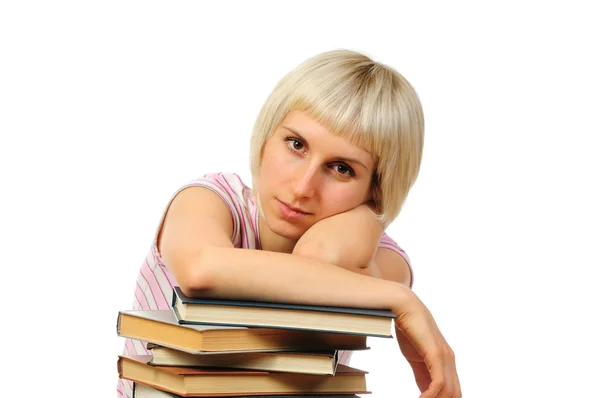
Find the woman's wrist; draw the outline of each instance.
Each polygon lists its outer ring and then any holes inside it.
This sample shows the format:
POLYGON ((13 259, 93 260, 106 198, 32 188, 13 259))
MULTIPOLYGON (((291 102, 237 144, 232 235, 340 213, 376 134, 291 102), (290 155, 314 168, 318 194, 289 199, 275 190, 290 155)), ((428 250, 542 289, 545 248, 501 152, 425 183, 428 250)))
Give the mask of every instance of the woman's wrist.
POLYGON ((390 297, 390 305, 389 309, 398 316, 407 312, 409 312, 412 305, 411 303, 415 300, 416 296, 410 288, 403 284, 390 281, 386 281, 394 285, 393 286, 388 297, 390 297))

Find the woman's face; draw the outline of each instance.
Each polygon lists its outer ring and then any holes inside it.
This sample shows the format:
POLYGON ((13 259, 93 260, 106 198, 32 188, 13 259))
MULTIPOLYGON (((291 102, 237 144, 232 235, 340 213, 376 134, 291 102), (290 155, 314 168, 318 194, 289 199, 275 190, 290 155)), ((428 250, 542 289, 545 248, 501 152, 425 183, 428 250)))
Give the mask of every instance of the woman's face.
POLYGON ((263 148, 262 163, 258 180, 258 193, 267 225, 274 233, 285 238, 297 240, 315 223, 324 218, 350 210, 369 200, 371 177, 374 171, 375 163, 370 153, 352 144, 346 139, 332 134, 325 128, 301 111, 292 111, 287 115, 263 148))

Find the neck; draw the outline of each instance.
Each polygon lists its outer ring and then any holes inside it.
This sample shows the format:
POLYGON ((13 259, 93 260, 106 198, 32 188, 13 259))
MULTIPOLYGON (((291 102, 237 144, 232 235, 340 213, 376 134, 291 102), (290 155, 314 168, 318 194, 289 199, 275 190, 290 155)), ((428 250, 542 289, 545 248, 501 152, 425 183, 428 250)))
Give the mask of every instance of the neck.
POLYGON ((276 234, 270 229, 263 217, 259 213, 258 220, 258 227, 259 231, 260 243, 262 250, 275 252, 288 253, 292 253, 293 250, 298 240, 289 239, 276 234))

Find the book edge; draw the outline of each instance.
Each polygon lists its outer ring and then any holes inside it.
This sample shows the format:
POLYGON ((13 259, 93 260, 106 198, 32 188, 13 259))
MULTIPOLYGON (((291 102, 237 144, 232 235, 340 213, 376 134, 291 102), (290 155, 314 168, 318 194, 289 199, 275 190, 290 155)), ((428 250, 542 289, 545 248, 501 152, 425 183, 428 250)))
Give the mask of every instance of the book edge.
POLYGON ((375 309, 351 307, 342 307, 318 305, 271 302, 260 301, 240 300, 213 299, 207 298, 192 298, 185 295, 178 286, 173 286, 173 293, 172 307, 175 308, 177 296, 183 305, 201 305, 205 304, 214 305, 252 307, 275 308, 305 311, 328 312, 362 315, 395 319, 398 316, 388 309, 375 309))

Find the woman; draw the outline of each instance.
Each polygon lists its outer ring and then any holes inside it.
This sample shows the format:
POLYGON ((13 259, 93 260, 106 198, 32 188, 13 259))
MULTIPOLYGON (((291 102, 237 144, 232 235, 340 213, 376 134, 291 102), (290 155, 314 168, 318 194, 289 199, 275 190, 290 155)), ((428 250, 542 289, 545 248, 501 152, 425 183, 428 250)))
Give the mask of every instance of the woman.
MULTIPOLYGON (((186 295, 368 308, 390 308, 396 315, 397 339, 402 352, 411 365, 423 397, 460 397, 461 393, 452 350, 440 332, 430 312, 411 290, 412 272, 406 255, 383 231, 394 220, 418 174, 423 146, 423 115, 418 97, 408 82, 394 70, 356 52, 341 50, 324 53, 305 61, 280 81, 264 104, 254 127, 251 144, 252 191, 234 174, 209 174, 182 187, 170 202, 138 279, 134 309, 169 309, 172 285, 179 285, 186 295)), ((140 342, 127 339, 125 353, 144 354, 146 350, 140 342)), ((119 386, 120 395, 130 395, 129 383, 122 381, 119 386)))

